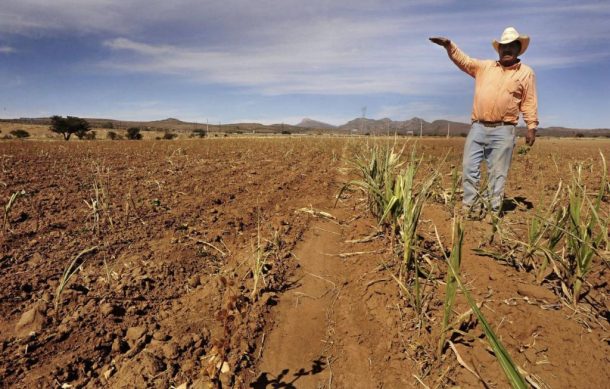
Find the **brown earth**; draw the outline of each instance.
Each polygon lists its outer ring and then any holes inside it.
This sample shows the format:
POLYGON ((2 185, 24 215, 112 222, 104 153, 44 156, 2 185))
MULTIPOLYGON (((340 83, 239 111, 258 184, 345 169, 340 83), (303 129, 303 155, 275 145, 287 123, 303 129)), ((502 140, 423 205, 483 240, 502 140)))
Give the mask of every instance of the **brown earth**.
MULTIPOLYGON (((3 387, 180 387, 342 387, 507 387, 507 381, 485 340, 480 324, 468 314, 461 328, 464 334, 451 337, 456 351, 448 348, 437 356, 446 269, 434 230, 436 226, 444 246, 451 245, 451 214, 448 207, 435 200, 426 205, 419 231, 432 270, 425 289, 426 320, 421 324, 393 277, 398 259, 387 232, 383 235, 358 191, 350 191, 334 204, 340 185, 353 176, 346 163, 361 140, 313 137, 288 139, 212 139, 181 141, 52 142, 0 141, 0 204, 6 204, 13 193, 24 190, 8 213, 0 241, 0 382, 3 387), (265 259, 258 290, 253 294, 254 259, 257 254, 265 259), (56 301, 62 276, 73 260, 75 271, 56 301), (479 378, 462 366, 467 364, 479 378)), ((605 387, 610 380, 608 267, 596 256, 585 294, 577 310, 560 298, 556 282, 537 283, 533 274, 471 251, 488 240, 490 226, 485 222, 467 221, 461 273, 470 290, 516 363, 544 388, 605 387)), ((585 177, 593 193, 599 185, 599 149, 610 159, 610 141, 542 139, 528 154, 515 154, 507 189, 508 202, 503 224, 524 238, 531 214, 549 201, 560 179, 569 180, 569 163, 585 160, 585 177)), ((437 167, 447 174, 451 165, 460 166, 462 139, 423 139, 416 144, 427 168, 437 167)), ((454 311, 461 314, 469 309, 461 294, 454 311)), ((603 209, 606 219, 610 207, 606 196, 603 209)))

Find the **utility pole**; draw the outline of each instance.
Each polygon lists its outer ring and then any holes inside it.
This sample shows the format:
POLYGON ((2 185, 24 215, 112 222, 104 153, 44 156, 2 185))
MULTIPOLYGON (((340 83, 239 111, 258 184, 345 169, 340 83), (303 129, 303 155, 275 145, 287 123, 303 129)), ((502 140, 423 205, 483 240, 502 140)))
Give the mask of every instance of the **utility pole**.
POLYGON ((363 107, 362 108, 362 117, 361 130, 362 134, 364 134, 366 129, 365 119, 366 115, 366 111, 367 107, 365 106, 363 107))
POLYGON ((422 136, 423 128, 423 124, 421 118, 420 120, 420 139, 422 136))
POLYGON ((451 137, 450 136, 450 124, 448 121, 447 132, 447 138, 451 137))

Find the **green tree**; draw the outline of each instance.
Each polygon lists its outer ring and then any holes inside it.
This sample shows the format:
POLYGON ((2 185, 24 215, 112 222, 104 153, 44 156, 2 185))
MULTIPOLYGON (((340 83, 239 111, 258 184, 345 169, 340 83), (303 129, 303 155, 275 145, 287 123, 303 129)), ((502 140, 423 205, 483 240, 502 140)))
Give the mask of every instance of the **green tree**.
POLYGON ((57 133, 61 133, 67 142, 72 134, 76 134, 81 140, 85 135, 85 134, 91 130, 90 125, 86 120, 77 117, 67 116, 66 118, 56 115, 51 118, 51 124, 50 131, 57 133))
POLYGON ((192 132, 192 136, 195 137, 203 138, 207 136, 207 131, 204 129, 194 129, 192 132))
POLYGON ((127 129, 127 138, 131 140, 138 140, 142 139, 142 135, 140 132, 140 128, 136 127, 132 127, 127 129))

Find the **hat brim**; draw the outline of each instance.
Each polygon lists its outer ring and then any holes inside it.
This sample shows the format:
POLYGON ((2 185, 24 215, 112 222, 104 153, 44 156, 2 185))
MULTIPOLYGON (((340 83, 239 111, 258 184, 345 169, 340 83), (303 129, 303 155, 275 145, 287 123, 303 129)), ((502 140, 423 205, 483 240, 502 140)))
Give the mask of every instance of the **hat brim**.
POLYGON ((494 46, 495 51, 499 53, 499 45, 502 44, 507 44, 517 40, 521 43, 521 49, 519 54, 517 55, 522 55, 527 49, 529 45, 530 40, 529 36, 525 35, 521 35, 516 39, 508 41, 501 41, 493 40, 492 42, 493 48, 494 46))

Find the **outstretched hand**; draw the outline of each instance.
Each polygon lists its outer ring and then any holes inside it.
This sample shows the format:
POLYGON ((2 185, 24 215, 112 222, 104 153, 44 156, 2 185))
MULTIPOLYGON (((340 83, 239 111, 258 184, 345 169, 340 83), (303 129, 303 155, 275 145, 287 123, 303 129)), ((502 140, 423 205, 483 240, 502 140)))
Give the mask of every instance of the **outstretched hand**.
POLYGON ((446 48, 450 45, 451 41, 448 39, 444 37, 430 37, 429 40, 434 43, 438 45, 442 46, 446 48))

